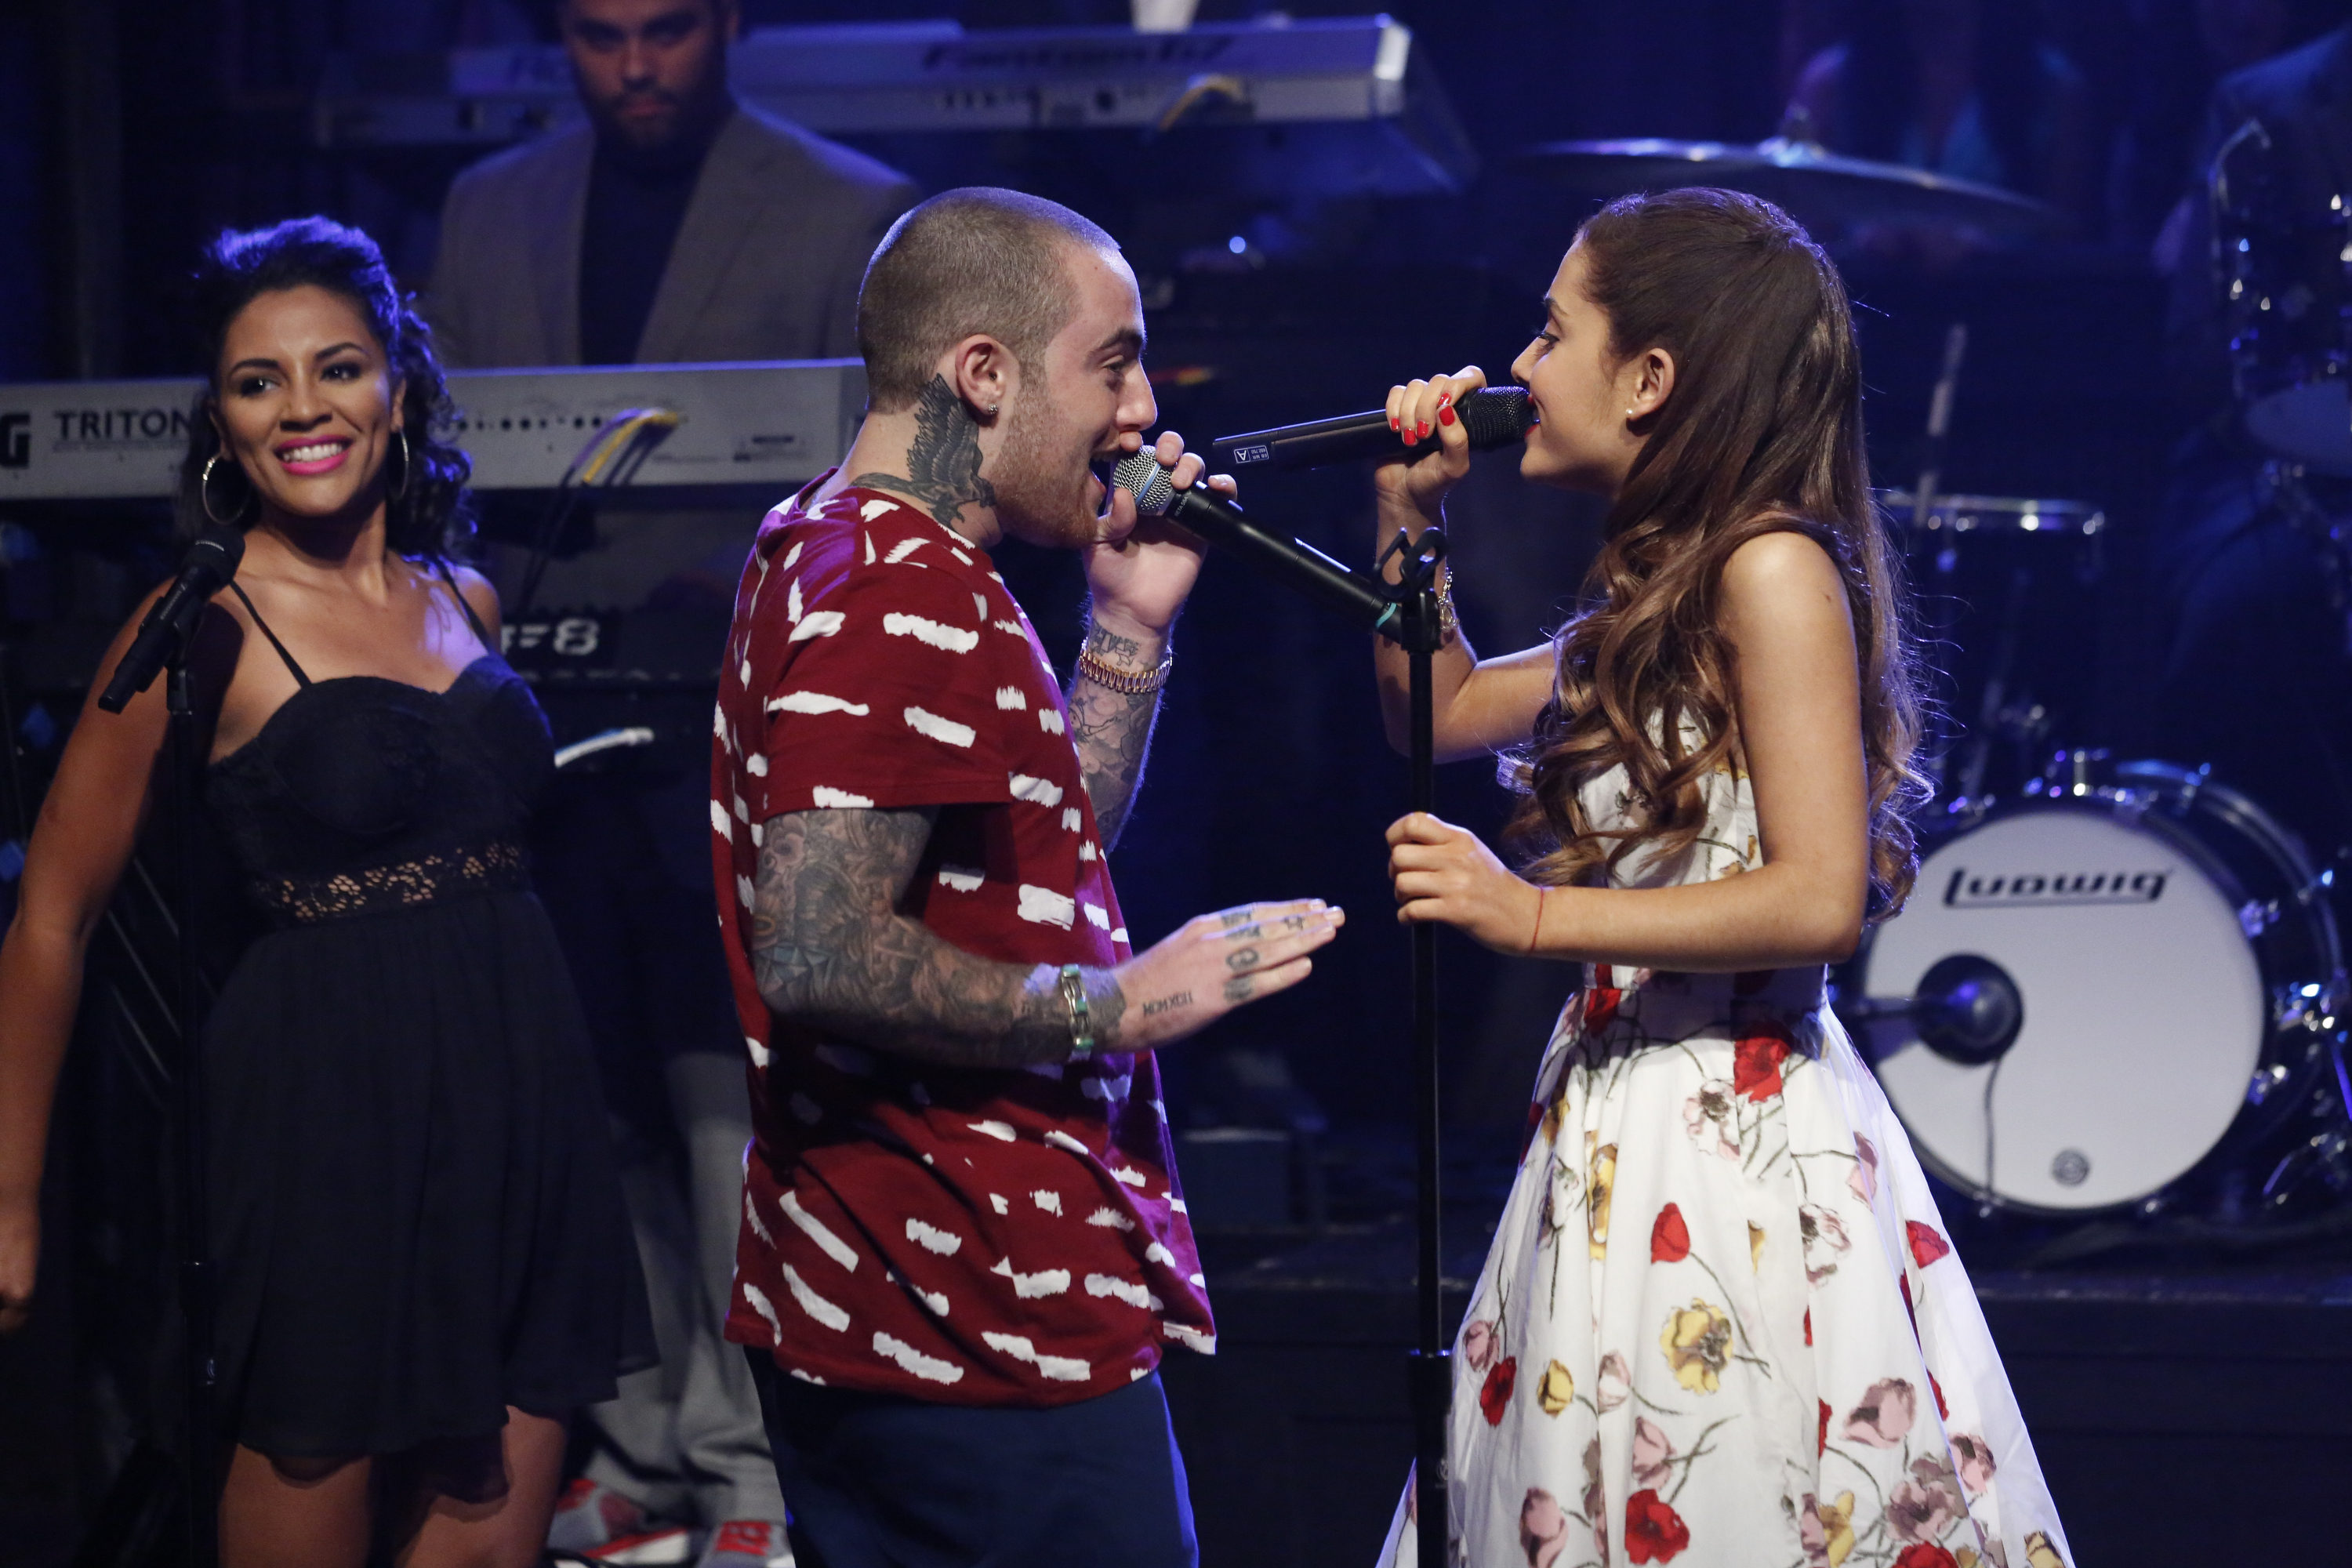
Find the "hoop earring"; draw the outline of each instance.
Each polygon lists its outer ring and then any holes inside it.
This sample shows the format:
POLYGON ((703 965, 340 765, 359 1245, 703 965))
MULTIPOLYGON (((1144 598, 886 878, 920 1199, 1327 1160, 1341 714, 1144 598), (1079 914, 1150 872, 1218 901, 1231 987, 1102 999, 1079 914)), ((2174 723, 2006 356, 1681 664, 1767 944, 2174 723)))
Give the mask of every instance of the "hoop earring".
POLYGON ((207 458, 200 473, 199 493, 202 509, 208 521, 220 527, 235 527, 245 510, 243 503, 226 518, 223 517, 215 511, 210 499, 210 482, 215 467, 223 454, 216 452, 207 458))
POLYGON ((412 454, 404 431, 395 429, 394 436, 402 454, 401 474, 398 486, 387 486, 386 500, 396 500, 403 497, 409 484, 412 464, 412 454))

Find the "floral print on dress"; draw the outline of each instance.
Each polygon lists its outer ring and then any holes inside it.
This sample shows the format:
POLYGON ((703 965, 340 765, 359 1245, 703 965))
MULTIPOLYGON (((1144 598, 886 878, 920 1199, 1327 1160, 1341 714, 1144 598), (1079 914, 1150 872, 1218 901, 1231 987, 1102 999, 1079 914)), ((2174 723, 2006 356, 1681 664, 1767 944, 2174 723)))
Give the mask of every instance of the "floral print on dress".
MULTIPOLYGON (((1458 1338, 1450 1439, 1452 1567, 1604 1568, 1656 1563, 1748 1568, 2065 1568, 2073 1560, 1980 1312, 1900 1124, 1822 1001, 1820 970, 1689 974, 1597 965, 1564 1010, 1538 1075, 1520 1169, 1458 1338)), ((1747 781, 1727 769, 1709 778, 1707 830, 1679 860, 1637 851, 1621 866, 1620 885, 1661 886, 1715 879, 1761 865, 1747 781)), ((1598 826, 1622 820, 1616 777, 1588 786, 1584 806, 1598 826)), ((1400 1504, 1382 1563, 1417 1561, 1408 1508, 1400 1504)))

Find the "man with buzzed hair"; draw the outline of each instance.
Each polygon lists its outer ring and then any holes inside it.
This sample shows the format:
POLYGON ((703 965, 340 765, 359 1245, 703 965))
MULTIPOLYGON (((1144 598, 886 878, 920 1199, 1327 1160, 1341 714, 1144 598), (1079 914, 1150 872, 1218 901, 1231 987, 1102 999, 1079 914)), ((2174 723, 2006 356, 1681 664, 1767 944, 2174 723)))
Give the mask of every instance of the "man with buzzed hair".
MULTIPOLYGON (((1242 1004, 1299 982, 1342 918, 1318 900, 1255 905, 1197 919, 1139 954, 1133 951, 1104 858, 1129 809, 1170 661, 1168 631, 1197 576, 1201 546, 1097 481, 1092 465, 1138 450, 1158 411, 1141 367, 1144 331, 1133 275, 1107 234, 1065 207, 1008 191, 967 188, 927 201, 894 226, 867 270, 858 306, 870 408, 845 462, 768 516, 740 584, 714 742, 712 827, 723 932, 751 1070, 755 1125, 728 1333, 749 1352, 802 1563, 852 1568, 915 1563, 1168 1566, 1196 1561, 1188 1496, 1155 1369, 1167 1344, 1213 1351, 1214 1331, 1174 1163, 1153 1054, 1242 1004), (1003 536, 1086 552, 1091 625, 1066 700, 1036 636, 985 553, 1003 536)), ((1180 488, 1198 480, 1202 464, 1169 433, 1153 448, 1180 488)))
MULTIPOLYGON (((736 100, 729 86, 728 52, 741 26, 740 0, 561 0, 551 6, 577 90, 582 118, 464 171, 446 202, 429 311, 447 363, 468 367, 805 359, 854 353, 856 290, 877 239, 916 197, 911 184, 880 163, 736 100)), ((596 1045, 663 1363, 624 1378, 618 1397, 584 1414, 594 1438, 584 1473, 562 1498, 548 1544, 598 1561, 667 1561, 699 1526, 702 1568, 762 1568, 783 1554, 783 1518, 754 1393, 734 1352, 719 1340, 740 1203, 740 1155, 751 1133, 720 955, 709 925, 698 726, 594 773, 566 772, 542 802, 534 824, 534 875, 557 927, 596 1045)), ((595 548, 544 562, 537 605, 639 612, 704 662, 716 657, 750 520, 733 508, 605 510, 594 520, 595 548)), ((530 574, 530 551, 494 542, 487 569, 509 595, 530 574)))

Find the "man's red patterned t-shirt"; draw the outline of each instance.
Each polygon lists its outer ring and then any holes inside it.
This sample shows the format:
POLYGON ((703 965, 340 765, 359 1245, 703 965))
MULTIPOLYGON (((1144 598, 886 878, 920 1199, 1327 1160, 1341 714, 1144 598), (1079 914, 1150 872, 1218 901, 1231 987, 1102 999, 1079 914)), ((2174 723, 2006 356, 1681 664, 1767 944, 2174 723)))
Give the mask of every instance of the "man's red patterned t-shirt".
POLYGON ((835 808, 940 808, 904 910, 948 942, 984 959, 1023 963, 1111 965, 1130 954, 1056 679, 1032 627, 982 551, 907 502, 851 488, 808 510, 803 494, 765 519, 740 586, 715 722, 712 820, 721 929, 749 1055, 754 1124, 727 1337, 769 1349, 784 1372, 827 1384, 972 1405, 1053 1405, 1106 1394, 1150 1373, 1168 1342, 1213 1352, 1214 1333, 1151 1056, 1116 1054, 1022 1070, 958 1069, 897 1057, 772 1016, 757 989, 748 941, 761 825, 782 814, 835 808))

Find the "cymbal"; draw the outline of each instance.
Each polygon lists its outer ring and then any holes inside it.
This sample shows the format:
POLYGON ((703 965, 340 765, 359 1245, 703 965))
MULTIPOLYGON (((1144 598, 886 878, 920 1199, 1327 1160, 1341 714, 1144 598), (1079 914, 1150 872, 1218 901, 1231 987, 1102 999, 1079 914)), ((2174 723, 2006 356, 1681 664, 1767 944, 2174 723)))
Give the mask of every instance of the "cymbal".
POLYGON ((1864 223, 1932 224, 1971 227, 1990 235, 2022 237, 2042 234, 2057 226, 2062 215, 2045 204, 1999 188, 1905 166, 1832 154, 1814 143, 1776 137, 1754 145, 1655 139, 1559 142, 1528 148, 1514 161, 1521 167, 1587 195, 1611 196, 1639 191, 1712 184, 1771 199, 1810 227, 1839 229, 1864 223))

